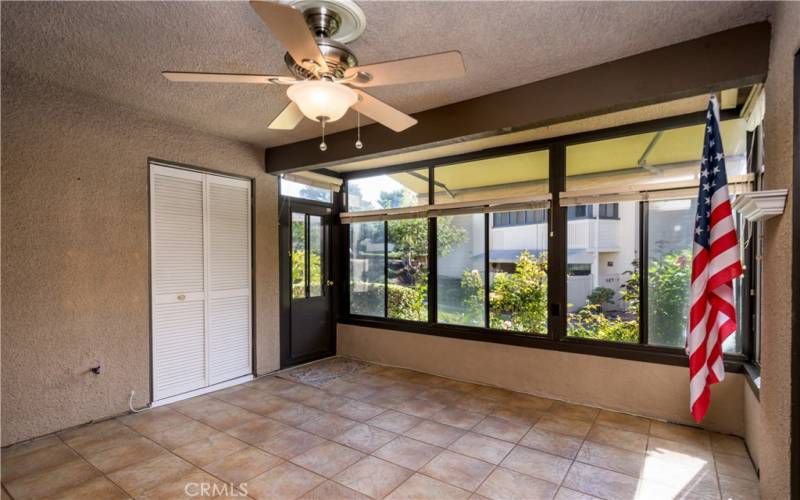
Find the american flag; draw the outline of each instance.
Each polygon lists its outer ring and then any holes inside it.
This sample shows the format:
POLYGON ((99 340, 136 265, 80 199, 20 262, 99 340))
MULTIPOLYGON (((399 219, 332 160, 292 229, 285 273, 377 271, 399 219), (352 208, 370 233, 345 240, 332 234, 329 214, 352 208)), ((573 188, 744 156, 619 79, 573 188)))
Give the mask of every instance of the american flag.
POLYGON ((719 107, 716 98, 712 96, 709 102, 701 166, 699 192, 694 232, 691 290, 690 330, 687 339, 687 352, 689 356, 690 386, 690 410, 697 423, 702 420, 710 404, 710 386, 724 379, 722 344, 727 337, 736 331, 736 314, 732 283, 743 272, 739 256, 738 242, 729 197, 724 155, 719 122, 719 107))

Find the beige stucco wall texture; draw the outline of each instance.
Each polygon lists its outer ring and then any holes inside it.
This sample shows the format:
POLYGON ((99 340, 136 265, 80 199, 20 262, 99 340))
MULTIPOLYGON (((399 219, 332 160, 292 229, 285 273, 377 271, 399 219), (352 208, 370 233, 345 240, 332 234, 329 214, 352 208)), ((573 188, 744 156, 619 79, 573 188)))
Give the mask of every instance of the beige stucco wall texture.
MULTIPOLYGON (((345 356, 423 371, 457 379, 493 385, 531 394, 676 422, 693 423, 688 406, 688 368, 682 367, 475 341, 339 324, 337 331, 338 354, 345 356)), ((725 380, 712 388, 712 406, 704 422, 704 427, 721 432, 742 435, 744 431, 742 397, 743 376, 729 373, 725 380)))
POLYGON ((135 406, 149 402, 150 358, 148 156, 254 178, 254 233, 256 361, 259 374, 278 369, 277 180, 263 171, 263 150, 161 122, 114 104, 5 70, 2 76, 2 440, 3 446, 85 422, 126 412, 130 390, 136 390, 135 406), (97 364, 102 367, 100 376, 88 371, 97 364))
MULTIPOLYGON (((768 285, 763 288, 761 297, 762 319, 761 387, 760 402, 754 398, 747 397, 747 442, 751 450, 758 450, 755 454, 760 471, 762 497, 768 499, 788 498, 790 483, 790 449, 792 437, 790 433, 791 355, 791 286, 797 286, 798 277, 792 277, 792 254, 797 252, 796 246, 800 243, 792 240, 792 200, 790 195, 783 216, 773 218, 766 222, 764 230, 763 282, 768 285)), ((768 76, 766 81, 765 146, 765 189, 792 188, 793 139, 793 113, 797 112, 793 98, 793 76, 794 56, 800 47, 800 2, 777 2, 772 18, 772 36, 768 76)))

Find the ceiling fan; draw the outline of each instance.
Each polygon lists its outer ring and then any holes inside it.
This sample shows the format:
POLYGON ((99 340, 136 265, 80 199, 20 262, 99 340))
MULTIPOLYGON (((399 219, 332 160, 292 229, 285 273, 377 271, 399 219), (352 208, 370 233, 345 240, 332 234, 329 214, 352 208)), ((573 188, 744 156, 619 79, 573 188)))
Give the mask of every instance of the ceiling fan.
POLYGON ((442 80, 462 77, 465 73, 462 57, 458 50, 359 66, 356 56, 345 44, 358 38, 365 28, 366 22, 363 12, 352 0, 291 0, 287 3, 278 3, 273 1, 251 0, 250 5, 287 50, 284 59, 293 76, 183 72, 166 71, 162 73, 167 79, 177 82, 195 82, 273 84, 287 85, 287 95, 291 102, 285 108, 268 126, 272 129, 290 130, 295 128, 304 116, 322 124, 324 150, 324 125, 339 119, 351 108, 398 133, 416 124, 417 120, 361 90, 377 86, 442 80))

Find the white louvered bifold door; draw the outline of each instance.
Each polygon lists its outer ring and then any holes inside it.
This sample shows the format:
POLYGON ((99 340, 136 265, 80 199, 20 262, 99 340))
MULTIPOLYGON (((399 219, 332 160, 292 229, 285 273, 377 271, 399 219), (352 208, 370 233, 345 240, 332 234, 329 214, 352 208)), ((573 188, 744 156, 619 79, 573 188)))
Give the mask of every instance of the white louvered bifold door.
POLYGON ((209 304, 208 329, 209 349, 209 376, 211 385, 251 373, 251 358, 250 247, 250 183, 246 181, 209 175, 207 179, 208 220, 209 304))
POLYGON ((153 399, 159 401, 251 374, 251 304, 250 181, 236 179, 153 164, 151 168, 151 269, 153 315, 152 319, 153 399))
POLYGON ((204 174, 156 166, 151 168, 151 240, 153 312, 152 320, 153 378, 153 399, 158 400, 207 386, 207 374, 205 325, 206 319, 204 216, 204 174))

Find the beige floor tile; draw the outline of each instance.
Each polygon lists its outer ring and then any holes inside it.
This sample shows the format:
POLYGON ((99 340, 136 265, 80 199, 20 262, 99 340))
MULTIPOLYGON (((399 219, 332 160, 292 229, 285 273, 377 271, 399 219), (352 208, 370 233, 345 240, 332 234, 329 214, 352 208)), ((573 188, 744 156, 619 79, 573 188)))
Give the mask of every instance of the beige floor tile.
POLYGON ((265 440, 256 444, 256 446, 270 453, 285 459, 290 459, 308 450, 324 443, 325 439, 321 437, 298 429, 288 428, 288 429, 265 440))
POLYGON ((427 420, 423 420, 418 424, 404 433, 408 437, 444 448, 451 444, 465 433, 464 430, 427 420))
POLYGON ((647 442, 647 451, 648 457, 652 457, 667 461, 672 461, 681 463, 690 460, 701 460, 708 463, 713 463, 714 459, 710 449, 700 446, 677 442, 650 436, 647 442))
POLYGON ((259 500, 293 500, 314 489, 324 481, 323 477, 301 468, 293 464, 286 462, 271 469, 252 479, 247 481, 246 486, 248 495, 259 500))
POLYGON ((351 400, 347 398, 323 392, 322 394, 305 400, 304 405, 326 412, 336 412, 336 410, 351 400))
POLYGON ((320 475, 330 479, 341 471, 363 458, 364 454, 360 452, 333 442, 326 442, 303 453, 293 458, 292 462, 320 475))
POLYGON ((735 436, 716 433, 710 433, 712 450, 716 453, 723 453, 745 457, 749 457, 744 441, 740 438, 735 436))
POLYGON ((420 472, 450 484, 469 491, 474 491, 489 474, 493 470, 494 466, 486 462, 449 451, 444 451, 428 463, 420 472))
POLYGON ((667 423, 652 420, 650 428, 650 435, 660 438, 684 443, 705 448, 710 448, 710 442, 709 433, 704 430, 682 425, 667 423))
POLYGON ((723 500, 760 500, 759 482, 735 478, 719 474, 719 482, 723 500))
POLYGON ((86 425, 59 433, 59 435, 64 442, 79 453, 84 455, 98 452, 113 446, 122 440, 140 437, 138 433, 120 422, 116 419, 112 419, 97 423, 86 425))
POLYGON ((520 409, 535 410, 541 412, 546 412, 552 407, 555 402, 552 400, 528 394, 515 393, 503 402, 503 406, 506 407, 520 409))
POLYGON ((222 400, 216 398, 211 394, 204 395, 177 402, 169 405, 170 408, 179 412, 191 418, 196 419, 205 415, 230 408, 235 406, 222 400))
POLYGON ((387 410, 387 411, 367 421, 367 424, 395 433, 403 433, 418 424, 422 420, 417 417, 405 414, 392 410, 387 410))
POLYGON ((162 406, 139 413, 129 415, 119 418, 120 422, 137 431, 143 434, 152 434, 180 425, 184 425, 192 421, 190 418, 166 406, 162 406))
POLYGON ((536 409, 524 408, 520 408, 503 405, 496 408, 490 415, 513 423, 530 426, 534 425, 545 413, 536 409))
POLYGON ((229 408, 218 410, 195 418, 201 422, 216 429, 224 431, 243 424, 260 418, 259 414, 229 404, 229 408))
POLYGON ((366 421, 384 412, 385 409, 364 402, 348 399, 346 403, 341 406, 334 411, 337 415, 353 420, 359 421, 361 422, 366 421))
POLYGON ((265 377, 262 377, 250 383, 253 388, 265 391, 271 393, 276 393, 280 391, 294 387, 296 384, 288 380, 273 376, 269 376, 265 377))
POLYGON ((592 442, 587 440, 583 444, 576 458, 577 461, 604 468, 631 476, 635 477, 639 477, 644 466, 645 460, 645 452, 633 452, 620 448, 592 442))
POLYGON ((415 474, 386 497, 387 500, 465 500, 470 496, 470 492, 445 483, 421 474, 415 474))
POLYGON ((190 422, 158 432, 147 437, 164 447, 171 450, 176 448, 196 441, 205 439, 220 432, 211 427, 196 421, 190 421, 190 422))
POLYGON ((471 394, 477 396, 498 401, 503 401, 507 399, 512 398, 518 393, 506 389, 495 387, 482 385, 471 392, 471 394))
POLYGON ((418 470, 443 450, 442 448, 406 437, 399 436, 373 453, 374 456, 412 470, 418 470))
POLYGON ((362 399, 362 401, 372 405, 384 408, 392 408, 401 404, 406 401, 409 397, 403 397, 390 394, 386 394, 383 390, 381 390, 373 394, 362 399))
POLYGON ((125 467, 136 464, 163 454, 168 453, 165 449, 148 439, 143 437, 136 437, 138 438, 122 440, 110 447, 96 453, 85 454, 84 458, 101 471, 107 474, 125 467))
POLYGON ((519 444, 531 448, 543 451, 566 458, 573 459, 577 455, 582 443, 582 439, 574 437, 537 429, 534 427, 520 440, 519 444))
POLYGON ((201 498, 244 498, 242 492, 234 485, 228 484, 200 470, 195 470, 187 474, 162 483, 137 498, 143 500, 167 500, 201 498))
POLYGON ((571 464, 571 460, 567 459, 529 448, 521 446, 516 446, 501 463, 501 466, 514 471, 525 474, 557 484, 560 484, 567 472, 571 464))
POLYGON ((247 444, 224 433, 218 432, 210 436, 179 447, 172 452, 190 462, 198 467, 202 467, 218 460, 236 451, 246 448, 247 444))
POLYGON ((368 456, 338 474, 334 480, 343 485, 376 499, 382 498, 401 484, 412 475, 412 471, 372 456, 368 456))
MULTIPOLYGON (((4 461, 8 459, 18 457, 32 452, 37 451, 54 446, 63 446, 62 440, 65 434, 81 431, 91 426, 82 426, 57 433, 58 437, 54 435, 49 436, 22 443, 17 444, 7 447, 2 450, 2 458, 4 461)), ((115 424, 120 425, 116 421, 112 420, 115 424)), ((93 426, 97 426, 101 424, 93 424, 93 426)))
POLYGON ((469 393, 480 387, 480 385, 468 382, 452 379, 445 378, 439 385, 439 387, 458 391, 465 394, 469 393))
POLYGON ((444 404, 424 399, 416 398, 412 398, 394 407, 395 410, 422 418, 428 418, 445 408, 444 404))
POLYGON ((555 500, 593 500, 597 499, 597 497, 564 487, 560 487, 556 494, 555 500))
POLYGON ((424 399, 439 403, 445 406, 449 406, 454 404, 464 398, 464 394, 460 392, 440 387, 436 387, 420 392, 417 397, 421 399, 424 399))
POLYGON ((27 453, 18 453, 14 456, 8 457, 3 454, 2 461, 2 478, 3 482, 10 482, 25 476, 47 470, 69 462, 81 461, 79 455, 64 443, 56 439, 57 440, 45 446, 33 448, 27 453))
POLYGON ((225 400, 234 405, 255 413, 262 415, 267 415, 280 409, 292 403, 284 399, 259 390, 251 389, 245 389, 228 396, 225 400))
POLYGON ((458 408, 449 407, 441 410, 430 417, 430 419, 436 422, 465 430, 471 429, 485 417, 479 414, 466 411, 458 408))
POLYGON ((511 421, 494 416, 488 416, 475 426, 472 430, 485 435, 510 442, 515 443, 521 439, 531 427, 531 424, 517 421, 511 421))
POLYGON ((275 411, 268 414, 269 418, 271 418, 292 426, 298 426, 310 420, 318 417, 324 414, 324 412, 296 402, 287 402, 285 405, 275 411))
POLYGON ((469 432, 454 442, 449 448, 452 451, 488 462, 494 464, 499 464, 514 446, 512 443, 475 433, 469 432))
POLYGON ((364 424, 358 424, 333 439, 337 442, 366 453, 371 453, 395 438, 397 434, 364 424))
POLYGON ((236 438, 254 445, 259 444, 276 435, 289 429, 289 426, 272 419, 261 417, 261 418, 247 422, 239 426, 229 429, 226 432, 236 438))
POLYGON ((222 458, 203 467, 208 472, 228 483, 235 484, 240 484, 263 473, 271 468, 276 466, 284 461, 278 457, 252 447, 248 447, 232 453, 222 458))
POLYGON ((648 435, 651 421, 645 418, 606 410, 601 410, 594 423, 627 431, 636 432, 648 435))
POLYGON ((51 496, 59 496, 61 492, 99 476, 101 472, 82 460, 70 461, 66 464, 27 475, 6 483, 3 477, 3 485, 14 499, 24 500, 31 498, 41 498, 51 496))
POLYGON ((360 400, 370 396, 378 391, 376 388, 360 384, 349 382, 339 379, 326 387, 326 391, 350 398, 360 400))
POLYGON ((578 491, 602 498, 618 500, 632 499, 636 498, 639 487, 639 480, 626 475, 589 465, 575 462, 570 469, 563 482, 563 486, 578 491))
POLYGON ((719 498, 720 493, 716 470, 713 462, 707 462, 696 457, 685 457, 681 460, 669 459, 665 460, 649 454, 639 475, 642 480, 659 484, 667 488, 674 497, 685 498, 719 498))
POLYGON ((329 439, 339 435, 357 424, 359 422, 330 413, 325 413, 317 417, 309 420, 298 426, 301 429, 329 439))
POLYGON ((118 470, 108 475, 111 480, 132 496, 138 496, 164 483, 189 473, 195 469, 192 465, 177 456, 165 453, 154 458, 118 470))
POLYGON ((594 421, 600 411, 599 409, 586 406, 562 402, 554 402, 547 412, 555 416, 585 421, 590 423, 594 421))
POLYGON ((370 497, 342 485, 333 481, 326 481, 311 491, 305 494, 302 498, 304 500, 370 500, 370 497))
POLYGON ((477 389, 471 392, 463 398, 454 403, 453 406, 457 407, 464 410, 484 415, 489 414, 497 408, 500 404, 497 400, 476 395, 477 389))
POLYGON ((320 389, 304 384, 295 384, 295 386, 276 391, 273 393, 276 395, 293 401, 302 402, 310 401, 325 396, 325 392, 320 389))
POLYGON ((75 486, 65 489, 56 493, 52 498, 57 498, 60 500, 84 500, 91 499, 114 500, 120 500, 130 498, 127 494, 111 481, 104 476, 98 476, 75 486))
POLYGON ((549 499, 553 498, 558 487, 557 485, 510 470, 502 468, 497 468, 486 480, 479 489, 478 493, 488 498, 496 500, 510 500, 514 499, 525 500, 530 500, 549 499))
POLYGON ((755 481, 757 480, 754 469, 749 457, 743 456, 720 453, 714 453, 714 457, 718 473, 724 475, 734 478, 755 481))
POLYGON ((633 452, 641 453, 645 451, 648 443, 648 436, 644 434, 619 429, 603 425, 595 424, 587 435, 586 439, 593 442, 616 447, 633 452))
POLYGON ((592 425, 591 423, 582 420, 578 420, 550 415, 544 415, 534 426, 535 429, 563 434, 580 438, 586 437, 592 425))

